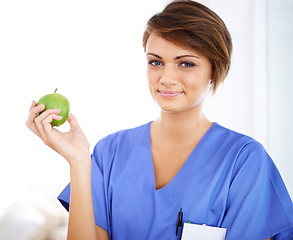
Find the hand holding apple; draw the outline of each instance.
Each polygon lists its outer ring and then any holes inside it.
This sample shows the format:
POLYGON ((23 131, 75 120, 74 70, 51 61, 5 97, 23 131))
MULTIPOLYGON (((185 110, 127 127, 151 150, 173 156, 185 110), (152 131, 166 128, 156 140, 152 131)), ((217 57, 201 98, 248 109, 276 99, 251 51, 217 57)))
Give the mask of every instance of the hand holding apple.
POLYGON ((32 103, 26 124, 28 128, 42 139, 45 144, 57 152, 65 158, 66 158, 70 165, 79 165, 84 164, 88 165, 90 162, 89 144, 86 137, 80 127, 75 116, 71 114, 68 115, 69 111, 69 105, 68 100, 64 97, 61 98, 55 93, 47 95, 40 99, 39 106, 34 100, 32 103), (70 132, 61 132, 52 126, 57 126, 65 122, 66 118, 70 125, 70 132), (58 96, 57 100, 54 98, 58 96))
MULTIPOLYGON (((52 126, 59 126, 63 124, 67 119, 69 115, 70 109, 70 105, 68 99, 62 95, 57 93, 56 94, 57 88, 53 94, 48 94, 44 96, 38 101, 37 106, 39 106, 42 104, 46 105, 45 106, 45 108, 43 112, 47 110, 50 109, 61 109, 61 112, 58 114, 63 117, 61 118, 63 119, 59 120, 53 119, 51 123, 52 126)), ((41 113, 38 114, 41 114, 42 112, 41 113)))

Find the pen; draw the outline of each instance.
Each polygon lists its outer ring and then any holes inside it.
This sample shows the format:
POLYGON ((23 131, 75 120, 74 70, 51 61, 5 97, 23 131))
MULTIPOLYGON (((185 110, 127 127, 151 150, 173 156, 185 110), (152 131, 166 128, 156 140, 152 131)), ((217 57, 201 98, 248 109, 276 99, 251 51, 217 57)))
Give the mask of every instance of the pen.
POLYGON ((178 231, 179 227, 182 227, 183 225, 182 221, 183 223, 183 215, 182 208, 180 208, 180 212, 179 210, 177 219, 176 228, 176 237, 178 235, 178 231))

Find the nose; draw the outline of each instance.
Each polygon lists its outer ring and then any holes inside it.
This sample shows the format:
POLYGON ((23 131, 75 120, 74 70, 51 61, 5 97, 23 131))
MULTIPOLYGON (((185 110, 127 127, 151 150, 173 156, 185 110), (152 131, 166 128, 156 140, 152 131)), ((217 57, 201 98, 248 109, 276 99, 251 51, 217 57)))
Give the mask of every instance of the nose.
POLYGON ((176 68, 176 66, 171 66, 165 65, 165 66, 162 72, 160 80, 160 84, 164 85, 165 86, 169 86, 176 85, 178 83, 179 79, 178 72, 176 68))

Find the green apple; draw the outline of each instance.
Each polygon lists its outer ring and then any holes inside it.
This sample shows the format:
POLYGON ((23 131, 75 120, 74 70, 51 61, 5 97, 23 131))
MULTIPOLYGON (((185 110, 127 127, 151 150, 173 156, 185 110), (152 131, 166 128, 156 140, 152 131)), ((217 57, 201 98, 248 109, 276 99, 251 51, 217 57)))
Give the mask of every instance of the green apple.
MULTIPOLYGON (((51 125, 54 126, 59 126, 63 124, 67 119, 70 111, 70 105, 68 99, 62 95, 57 93, 56 94, 57 88, 53 94, 49 94, 44 96, 38 101, 37 106, 44 104, 45 106, 44 112, 45 111, 49 109, 61 109, 61 111, 59 115, 63 117, 61 120, 52 120, 51 125)), ((39 113, 40 114, 43 112, 39 113)))

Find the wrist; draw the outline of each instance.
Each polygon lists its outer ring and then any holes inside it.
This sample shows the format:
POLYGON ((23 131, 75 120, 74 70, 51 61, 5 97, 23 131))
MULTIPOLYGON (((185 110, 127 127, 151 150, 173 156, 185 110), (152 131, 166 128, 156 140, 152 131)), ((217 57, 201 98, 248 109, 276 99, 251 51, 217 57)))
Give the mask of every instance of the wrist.
POLYGON ((73 172, 86 171, 90 171, 91 169, 91 157, 89 153, 88 154, 84 154, 77 157, 75 155, 75 159, 71 161, 68 161, 70 166, 70 171, 73 172))

